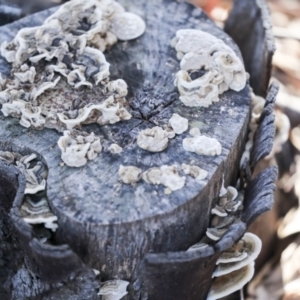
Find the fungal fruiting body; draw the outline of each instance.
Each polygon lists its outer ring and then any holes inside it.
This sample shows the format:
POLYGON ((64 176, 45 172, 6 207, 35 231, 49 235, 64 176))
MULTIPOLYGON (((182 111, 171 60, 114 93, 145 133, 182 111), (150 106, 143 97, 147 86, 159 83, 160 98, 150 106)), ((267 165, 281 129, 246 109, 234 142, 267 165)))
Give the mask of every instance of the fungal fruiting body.
POLYGON ((69 166, 74 167, 80 167, 86 164, 87 160, 92 160, 96 158, 98 154, 102 151, 102 148, 99 137, 95 137, 94 133, 89 134, 85 132, 81 131, 73 130, 74 131, 65 130, 63 136, 59 138, 58 145, 62 153, 61 156, 62 160, 69 166))
POLYGON ((74 128, 80 128, 82 124, 97 123, 101 125, 111 124, 130 119, 131 115, 127 109, 128 105, 125 98, 127 94, 127 83, 121 79, 110 81, 109 65, 103 52, 115 44, 119 39, 125 41, 137 38, 145 32, 145 22, 138 16, 128 12, 117 2, 110 0, 99 1, 95 0, 73 0, 63 5, 40 26, 32 28, 24 28, 19 31, 14 39, 9 43, 5 41, 1 45, 1 54, 8 62, 12 63, 12 79, 0 79, 0 102, 4 116, 11 116, 19 119, 22 126, 36 129, 53 128, 59 131, 70 130, 74 128))
POLYGON ((127 293, 127 287, 129 283, 129 282, 122 280, 110 280, 103 283, 98 294, 102 296, 102 299, 107 300, 119 300, 123 298, 127 293))
MULTIPOLYGON (((26 183, 23 202, 20 208, 20 214, 25 222, 32 225, 43 224, 45 228, 55 232, 58 227, 57 222, 57 217, 51 212, 46 195, 46 183, 48 174, 48 170, 42 161, 38 159, 37 155, 33 153, 28 155, 23 156, 18 153, 5 151, 0 151, 0 159, 4 160, 11 164, 14 164, 25 177, 26 183)), ((44 243, 47 239, 43 239, 44 243)))
POLYGON ((220 155, 222 151, 222 147, 220 143, 217 139, 204 136, 194 136, 196 137, 182 139, 184 140, 182 144, 185 151, 194 152, 197 154, 202 155, 213 156, 220 155))
POLYGON ((118 173, 120 178, 123 183, 128 184, 134 184, 138 182, 141 178, 142 172, 142 170, 136 167, 132 166, 126 166, 120 165, 118 173))
POLYGON ((145 150, 147 150, 151 152, 160 152, 167 148, 168 144, 168 134, 165 130, 158 126, 154 126, 156 127, 146 129, 141 131, 138 136, 137 139, 137 145, 141 148, 145 150))
POLYGON ((181 134, 187 130, 188 128, 188 119, 184 118, 177 114, 173 114, 169 121, 169 123, 172 128, 176 134, 181 134))
POLYGON ((183 188, 185 184, 186 178, 182 176, 179 175, 178 169, 179 168, 175 165, 170 166, 164 165, 163 166, 155 168, 151 168, 145 172, 143 173, 142 177, 145 182, 158 185, 161 184, 165 186, 168 190, 166 190, 166 194, 183 188))
POLYGON ((112 154, 119 154, 123 151, 122 147, 118 146, 120 145, 115 144, 111 144, 108 149, 112 154))
POLYGON ((246 84, 246 73, 242 62, 232 49, 221 40, 210 34, 201 30, 191 29, 183 29, 177 31, 176 36, 172 41, 172 46, 177 50, 177 57, 181 60, 180 65, 181 70, 176 74, 176 78, 174 83, 177 87, 180 94, 180 100, 187 106, 194 106, 207 107, 213 103, 219 101, 219 95, 230 89, 237 91, 242 90, 246 84))
POLYGON ((189 175, 196 179, 198 181, 204 180, 207 177, 208 173, 208 172, 195 165, 192 165, 182 164, 182 168, 185 174, 189 175))
POLYGON ((213 283, 207 298, 210 300, 219 299, 243 288, 244 285, 251 280, 254 274, 254 262, 260 253, 262 244, 260 239, 255 235, 251 233, 246 233, 238 242, 225 252, 223 252, 217 262, 217 267, 213 274, 216 278, 213 283))

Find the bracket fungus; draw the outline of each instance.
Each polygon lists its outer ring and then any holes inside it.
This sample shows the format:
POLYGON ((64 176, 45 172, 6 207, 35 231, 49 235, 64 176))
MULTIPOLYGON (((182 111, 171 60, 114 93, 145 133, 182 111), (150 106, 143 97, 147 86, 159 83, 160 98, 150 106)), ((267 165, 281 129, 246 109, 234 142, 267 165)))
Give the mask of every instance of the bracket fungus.
POLYGON ((98 294, 99 295, 101 295, 103 300, 119 300, 124 297, 127 293, 127 287, 129 283, 129 282, 122 280, 110 280, 103 283, 98 294))
POLYGON ((209 293, 207 297, 207 300, 214 300, 222 298, 231 294, 243 288, 243 286, 251 280, 254 274, 254 262, 251 262, 251 263, 240 269, 231 273, 226 276, 222 276, 215 279, 213 283, 209 293))
POLYGON ((236 91, 240 91, 245 87, 247 78, 244 66, 241 60, 230 47, 225 44, 222 40, 208 33, 201 30, 191 29, 183 29, 177 31, 176 36, 172 41, 172 46, 177 50, 177 57, 181 60, 180 64, 181 70, 176 74, 176 78, 174 83, 177 87, 180 94, 180 100, 187 106, 199 106, 208 107, 214 102, 219 102, 219 95, 230 89, 236 91))
POLYGON ((261 240, 255 235, 251 233, 245 233, 241 240, 230 249, 230 251, 226 251, 222 253, 221 258, 216 262, 217 266, 213 274, 213 277, 217 277, 222 276, 242 268, 250 263, 255 260, 258 256, 261 250, 262 244, 261 240), (228 258, 228 260, 225 259, 228 258))
POLYGON ((141 148, 145 150, 147 150, 151 152, 160 152, 166 149, 168 145, 168 134, 165 130, 158 126, 154 126, 156 127, 146 129, 139 132, 137 139, 137 145, 141 148))
MULTIPOLYGON (((129 40, 136 39, 145 32, 145 22, 138 16, 131 13, 127 13, 123 7, 115 1, 109 0, 98 1, 94 0, 85 1, 73 0, 63 5, 53 14, 47 18, 41 26, 21 29, 10 43, 4 41, 1 45, 1 54, 13 67, 11 72, 12 78, 1 79, 1 85, 0 102, 4 116, 11 116, 19 119, 22 126, 35 129, 54 128, 59 131, 70 130, 80 128, 82 124, 97 123, 101 125, 112 124, 125 120, 129 120, 132 116, 127 109, 128 104, 125 98, 127 94, 127 83, 121 79, 110 81, 109 65, 103 52, 115 44, 119 40, 129 40)), ((71 147, 62 144, 66 139, 70 142, 66 135, 58 142, 63 151, 62 156, 67 165, 78 167, 84 165, 88 159, 93 159, 101 150, 98 141, 91 142, 97 146, 77 145, 73 143, 71 147), (76 162, 71 157, 75 151, 80 161, 76 162)))
POLYGON ((213 274, 213 277, 217 277, 213 283, 207 298, 211 300, 219 299, 241 289, 245 284, 251 280, 254 274, 254 262, 261 250, 262 243, 260 239, 255 235, 251 233, 245 233, 245 235, 235 244, 229 249, 222 253, 217 262, 217 267, 213 274))
POLYGON ((80 167, 86 164, 87 160, 92 160, 96 158, 98 154, 102 151, 102 146, 100 142, 100 138, 95 136, 93 132, 91 134, 81 131, 74 130, 72 131, 66 130, 63 135, 58 141, 58 146, 62 152, 61 157, 64 162, 69 166, 74 167, 80 167))

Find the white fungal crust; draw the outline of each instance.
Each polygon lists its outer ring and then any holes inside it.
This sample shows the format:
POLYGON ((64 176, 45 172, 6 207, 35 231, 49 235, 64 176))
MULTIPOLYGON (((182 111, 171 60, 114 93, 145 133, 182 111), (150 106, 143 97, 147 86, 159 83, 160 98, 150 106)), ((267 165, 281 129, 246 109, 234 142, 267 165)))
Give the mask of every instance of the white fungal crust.
POLYGON ((115 144, 111 144, 108 149, 112 154, 120 154, 123 150, 119 145, 115 144))
POLYGON ((192 165, 182 164, 182 168, 185 174, 189 175, 196 179, 197 181, 201 181, 205 179, 207 177, 208 173, 208 172, 195 165, 192 165))
POLYGON ((142 170, 136 167, 132 166, 126 166, 120 165, 118 173, 121 181, 126 184, 134 184, 138 182, 141 178, 142 172, 142 170))
POLYGON ((145 172, 143 173, 142 177, 145 182, 152 184, 157 184, 157 185, 161 184, 168 188, 167 193, 178 190, 183 188, 185 184, 186 178, 179 175, 178 169, 179 168, 175 165, 170 166, 164 165, 159 168, 151 168, 145 172))
POLYGON ((151 152, 160 152, 167 148, 168 144, 168 133, 163 129, 161 127, 155 126, 156 127, 146 129, 141 131, 138 136, 137 139, 137 145, 141 148, 145 150, 147 150, 151 152))
POLYGON ((207 297, 207 300, 213 300, 222 298, 235 292, 243 288, 243 286, 251 280, 254 274, 254 262, 251 262, 251 263, 242 268, 238 270, 223 276, 216 278, 213 283, 209 293, 207 297))
POLYGON ((221 40, 210 34, 200 30, 192 29, 183 29, 177 31, 176 36, 171 43, 177 52, 177 57, 181 60, 180 65, 181 69, 176 75, 175 85, 178 89, 180 94, 180 100, 187 106, 200 106, 207 107, 213 103, 219 101, 219 95, 230 89, 237 91, 242 90, 246 84, 246 73, 242 62, 232 49, 221 40))
POLYGON ((95 136, 93 132, 89 134, 85 132, 81 132, 76 130, 72 131, 66 130, 63 135, 58 141, 58 146, 62 152, 61 157, 65 164, 72 167, 80 167, 86 164, 88 160, 92 160, 96 158, 98 154, 103 150, 101 145, 100 138, 95 136))
POLYGON ((188 130, 188 119, 184 118, 179 115, 175 113, 176 114, 173 114, 169 121, 169 124, 172 128, 176 134, 181 134, 187 130, 188 130))
POLYGON ((127 287, 129 283, 129 282, 121 280, 110 280, 103 283, 98 294, 99 295, 101 295, 103 300, 119 300, 124 297, 127 293, 127 287))
POLYGON ((116 35, 119 40, 121 40, 125 41, 135 39, 142 35, 145 32, 146 26, 145 22, 138 16, 134 14, 127 12, 122 12, 124 13, 119 13, 114 16, 112 20, 110 30, 116 35))
POLYGON ((194 152, 199 155, 203 155, 212 156, 220 155, 222 151, 222 147, 220 143, 217 139, 204 136, 195 136, 195 137, 183 139, 183 144, 182 144, 185 151, 194 152))

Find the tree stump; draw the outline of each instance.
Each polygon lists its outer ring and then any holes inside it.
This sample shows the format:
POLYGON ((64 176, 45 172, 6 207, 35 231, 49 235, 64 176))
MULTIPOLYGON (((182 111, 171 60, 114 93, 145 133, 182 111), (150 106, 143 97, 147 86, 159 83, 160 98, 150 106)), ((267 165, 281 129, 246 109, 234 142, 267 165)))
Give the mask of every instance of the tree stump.
MULTIPOLYGON (((179 62, 170 43, 177 30, 190 28, 201 29, 221 39, 241 57, 239 50, 230 37, 220 29, 199 9, 189 4, 171 0, 135 1, 121 0, 121 4, 129 11, 138 14, 145 20, 147 27, 143 36, 133 41, 118 43, 105 54, 110 65, 111 78, 123 78, 129 86, 129 93, 127 97, 133 118, 128 121, 105 126, 91 125, 84 126, 84 131, 93 132, 107 142, 116 143, 124 148, 121 155, 112 154, 106 149, 94 160, 79 168, 71 168, 61 164, 60 152, 57 143, 61 133, 48 129, 37 131, 21 127, 16 119, 0 116, 0 131, 1 137, 0 150, 17 152, 23 154, 35 153, 48 165, 47 192, 50 207, 58 219, 58 228, 53 237, 54 246, 41 245, 34 237, 29 226, 23 222, 18 211, 23 199, 22 175, 18 175, 18 188, 15 182, 7 200, 12 207, 10 215, 19 237, 19 247, 23 249, 25 262, 14 266, 14 273, 4 278, 13 284, 6 290, 16 299, 72 299, 76 287, 79 291, 77 299, 97 299, 97 281, 90 271, 94 269, 99 270, 102 281, 117 278, 129 281, 129 294, 123 299, 190 299, 194 300, 205 299, 211 284, 211 275, 220 252, 242 236, 250 220, 271 206, 269 201, 255 209, 250 199, 246 206, 253 211, 246 210, 241 220, 214 247, 210 247, 200 254, 186 254, 186 250, 201 239, 209 225, 211 209, 218 195, 224 175, 226 186, 236 181, 239 162, 246 138, 249 115, 250 92, 248 83, 241 92, 228 91, 220 95, 220 101, 207 108, 192 108, 184 106, 179 100, 179 95, 174 85, 174 75, 179 69, 179 62), (223 147, 221 155, 213 157, 197 155, 183 150, 182 141, 189 133, 184 133, 171 140, 168 148, 160 153, 151 153, 136 147, 137 134, 143 129, 167 123, 173 113, 177 113, 189 120, 190 127, 198 127, 203 134, 218 139, 223 147), (133 186, 120 183, 118 173, 119 165, 132 165, 145 170, 154 166, 193 163, 208 171, 207 180, 200 184, 188 176, 184 188, 166 196, 162 185, 153 186, 142 181, 133 186), (81 282, 78 276, 66 286, 59 285, 60 281, 68 282, 70 275, 79 273, 88 280, 81 282), (172 289, 172 280, 176 283, 183 279, 182 285, 172 289), (162 284, 158 293, 159 279, 171 285, 162 284), (28 273, 27 268, 39 277, 34 278, 28 273), (165 281, 159 273, 169 276, 165 281), (177 261, 181 266, 180 271, 176 266, 177 261)), ((20 28, 38 26, 57 8, 53 8, 20 20, 0 28, 0 42, 12 40, 20 28)), ((10 65, 0 57, 0 72, 9 76, 10 65)), ((1 164, 0 175, 6 178, 9 166, 1 164)), ((269 181, 261 185, 270 185, 275 171, 269 170, 269 181)), ((269 190, 256 201, 270 194, 269 190)), ((256 188, 250 185, 249 194, 256 188)))

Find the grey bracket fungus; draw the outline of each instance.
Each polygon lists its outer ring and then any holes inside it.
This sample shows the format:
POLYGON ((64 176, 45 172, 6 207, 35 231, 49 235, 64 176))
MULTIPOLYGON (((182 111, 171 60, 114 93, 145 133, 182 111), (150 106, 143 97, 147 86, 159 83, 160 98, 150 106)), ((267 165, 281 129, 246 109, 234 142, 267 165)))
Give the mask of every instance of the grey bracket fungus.
POLYGON ((141 148, 148 151, 153 152, 160 152, 166 149, 168 145, 168 134, 165 130, 158 126, 154 126, 156 127, 146 129, 139 132, 137 139, 137 145, 141 148))
POLYGON ((110 30, 116 35, 119 40, 126 41, 138 38, 140 36, 145 32, 146 26, 146 25, 143 19, 136 15, 128 12, 123 12, 125 13, 119 13, 114 16, 112 20, 110 30))

